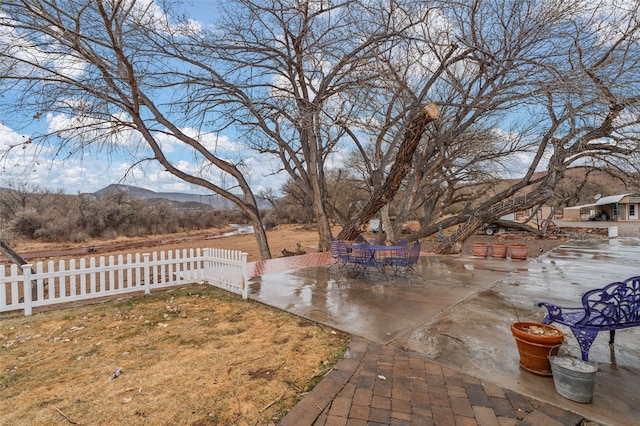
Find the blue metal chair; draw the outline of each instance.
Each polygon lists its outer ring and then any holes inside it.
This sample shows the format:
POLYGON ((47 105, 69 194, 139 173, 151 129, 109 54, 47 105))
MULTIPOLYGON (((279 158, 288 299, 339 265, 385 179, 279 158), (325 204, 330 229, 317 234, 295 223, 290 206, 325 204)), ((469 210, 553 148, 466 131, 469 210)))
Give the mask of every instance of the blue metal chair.
POLYGON ((394 274, 394 277, 401 276, 405 277, 409 270, 415 271, 414 267, 418 262, 421 249, 420 241, 416 241, 408 250, 403 250, 403 253, 399 253, 397 257, 395 256, 388 259, 390 265, 394 274))
POLYGON ((334 265, 336 265, 340 271, 347 269, 351 265, 353 265, 354 261, 350 254, 345 241, 332 238, 330 241, 330 250, 331 256, 335 261, 334 265))

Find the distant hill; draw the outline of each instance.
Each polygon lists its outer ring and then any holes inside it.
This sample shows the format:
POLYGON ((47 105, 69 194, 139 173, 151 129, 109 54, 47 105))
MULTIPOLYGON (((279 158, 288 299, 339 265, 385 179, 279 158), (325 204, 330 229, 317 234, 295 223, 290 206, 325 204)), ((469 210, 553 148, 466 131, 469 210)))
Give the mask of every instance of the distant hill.
MULTIPOLYGON (((640 192, 640 175, 636 173, 629 176, 621 177, 613 171, 609 173, 605 170, 595 170, 582 167, 574 167, 566 170, 565 176, 559 183, 555 189, 558 193, 567 194, 574 190, 578 185, 582 185, 586 173, 589 171, 587 182, 582 187, 577 197, 576 204, 586 204, 594 202, 594 198, 598 193, 602 196, 618 195, 626 193, 640 192)), ((518 179, 502 180, 497 186, 496 184, 496 190, 502 190, 518 181, 518 179)), ((537 172, 533 174, 532 180, 536 180, 545 176, 547 172, 537 172)), ((525 193, 532 191, 533 187, 522 191, 525 193)))
MULTIPOLYGON (((212 207, 216 209, 237 209, 236 205, 225 198, 217 194, 209 195, 205 195, 174 192, 158 192, 134 186, 118 184, 112 184, 95 192, 92 194, 99 196, 115 191, 124 191, 132 197, 150 200, 166 200, 178 203, 197 203, 212 207)), ((262 204, 258 203, 259 208, 267 209, 271 207, 266 201, 262 204)))
MULTIPOLYGON (((566 203, 571 206, 594 203, 596 195, 603 197, 628 193, 640 192, 640 174, 636 173, 628 176, 620 176, 613 171, 609 173, 602 169, 589 169, 585 167, 574 167, 567 170, 563 179, 553 188, 558 199, 562 199, 575 191, 580 185, 581 189, 577 195, 566 203), (587 172, 589 172, 586 182, 583 186, 583 181, 587 172)), ((480 189, 488 191, 477 202, 486 201, 490 197, 512 186, 521 179, 505 179, 491 182, 489 187, 481 185, 480 189)), ((515 198, 535 190, 537 186, 530 186, 520 191, 515 198)), ((449 208, 446 213, 455 213, 460 209, 464 202, 462 202, 449 208)), ((535 181, 545 176, 547 172, 535 172, 530 180, 535 181)), ((478 190, 478 187, 469 186, 465 191, 470 192, 478 190)))
MULTIPOLYGON (((576 205, 583 204, 587 204, 595 202, 594 196, 599 194, 603 196, 618 195, 626 193, 640 192, 640 175, 634 174, 630 177, 625 176, 624 178, 615 176, 603 170, 592 170, 589 174, 587 182, 580 192, 576 205)), ((587 169, 582 167, 575 167, 567 170, 565 180, 570 185, 578 185, 584 178, 587 169)))

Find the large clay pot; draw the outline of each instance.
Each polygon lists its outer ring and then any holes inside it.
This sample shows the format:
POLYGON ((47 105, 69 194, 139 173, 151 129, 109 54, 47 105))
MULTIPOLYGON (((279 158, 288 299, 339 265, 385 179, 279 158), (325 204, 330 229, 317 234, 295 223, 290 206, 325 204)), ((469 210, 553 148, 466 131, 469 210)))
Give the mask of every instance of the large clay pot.
POLYGON ((472 243, 472 248, 473 256, 478 257, 487 257, 488 253, 489 244, 487 243, 472 243))
POLYGON ((506 258, 507 252, 507 247, 509 247, 505 244, 492 244, 491 247, 491 254, 493 258, 506 258))
POLYGON ((520 357, 520 366, 525 370, 534 374, 544 376, 552 376, 552 371, 549 356, 553 356, 557 355, 558 350, 564 339, 564 335, 558 328, 549 325, 532 322, 517 322, 511 325, 511 330, 517 345, 520 357))
POLYGON ((514 260, 525 260, 527 259, 528 251, 528 246, 524 244, 517 244, 513 245, 509 245, 509 250, 511 259, 514 260))

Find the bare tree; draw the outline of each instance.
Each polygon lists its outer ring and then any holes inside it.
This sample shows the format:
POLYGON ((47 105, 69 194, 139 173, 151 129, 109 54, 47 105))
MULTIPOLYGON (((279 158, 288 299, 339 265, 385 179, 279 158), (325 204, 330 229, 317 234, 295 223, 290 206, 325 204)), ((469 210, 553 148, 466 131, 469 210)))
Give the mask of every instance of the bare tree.
POLYGON ((187 41, 199 31, 186 20, 171 14, 171 4, 164 4, 163 10, 150 1, 44 1, 10 0, 2 3, 0 21, 1 31, 7 43, 0 48, 0 74, 5 95, 14 101, 3 106, 4 110, 30 121, 48 115, 67 119, 51 132, 33 136, 30 142, 50 141, 60 155, 88 152, 104 155, 127 155, 135 160, 134 165, 146 162, 157 162, 169 173, 187 182, 221 195, 236 204, 253 222, 261 258, 271 258, 269 247, 256 202, 240 160, 232 161, 216 154, 215 141, 211 142, 210 132, 202 124, 206 120, 205 109, 189 114, 174 107, 188 102, 191 97, 189 68, 206 69, 215 76, 215 72, 205 61, 209 54, 202 55, 202 48, 194 49, 187 41), (198 170, 186 171, 165 147, 168 142, 177 143, 201 165, 198 170), (224 186, 215 183, 210 172, 211 168, 221 171, 232 183, 224 186))
POLYGON ((437 106, 434 104, 429 104, 423 108, 412 111, 412 115, 410 122, 389 172, 384 181, 346 227, 339 233, 339 238, 348 239, 353 239, 358 235, 363 224, 367 222, 370 218, 394 197, 407 174, 412 162, 413 156, 428 123, 438 119, 439 113, 437 106))
MULTIPOLYGON (((224 71, 225 81, 222 85, 204 74, 197 82, 202 88, 198 100, 208 100, 214 92, 215 106, 224 110, 228 121, 221 124, 222 128, 234 124, 246 129, 247 137, 257 150, 275 155, 298 188, 306 194, 312 208, 319 235, 319 248, 328 250, 331 233, 329 222, 331 209, 326 181, 327 163, 339 150, 362 149, 361 134, 369 117, 370 105, 379 101, 378 93, 389 79, 382 76, 393 72, 392 64, 385 60, 395 49, 412 39, 413 28, 421 25, 429 9, 416 3, 396 1, 372 2, 355 0, 335 1, 281 1, 238 0, 230 3, 220 26, 223 30, 213 32, 207 40, 208 52, 214 52, 216 62, 224 71)), ((416 110, 428 102, 426 89, 410 96, 402 109, 393 111, 397 147, 416 110)), ((411 156, 398 156, 391 151, 389 165, 395 160, 408 161, 411 156)), ((367 212, 348 226, 356 228, 371 213, 367 212)), ((422 84, 427 88, 431 83, 427 81, 422 84)), ((389 187, 386 192, 396 190, 389 187)))
MULTIPOLYGON (((611 8, 611 2, 602 1, 588 4, 581 2, 563 2, 544 9, 536 24, 541 26, 537 42, 543 48, 539 59, 526 54, 513 57, 496 56, 491 52, 485 52, 488 63, 492 68, 495 63, 509 61, 521 64, 511 70, 521 77, 516 87, 528 88, 528 96, 521 101, 529 105, 527 112, 536 116, 537 128, 529 135, 536 140, 536 151, 524 176, 511 186, 478 204, 474 205, 469 213, 461 217, 466 219, 462 227, 439 248, 439 252, 450 252, 457 241, 463 241, 485 222, 511 212, 534 206, 553 197, 555 186, 564 178, 568 167, 584 164, 615 167, 626 172, 639 169, 638 109, 640 105, 640 52, 637 48, 640 35, 640 23, 637 18, 639 3, 627 4, 627 8, 611 8), (547 171, 539 177, 534 177, 534 171, 543 167, 547 171), (609 25, 613 21, 618 23, 614 28, 609 25)), ((461 22, 476 22, 477 11, 472 9, 469 14, 461 16, 461 22)), ((516 45, 528 45, 523 31, 512 43, 516 45)), ((515 10, 508 15, 511 21, 526 23, 526 14, 515 20, 515 10)), ((470 30, 468 42, 477 45, 477 39, 470 30)))
MULTIPOLYGON (((461 225, 460 230, 442 245, 440 252, 449 252, 486 222, 508 213, 540 204, 552 197, 567 168, 583 164, 614 167, 627 172, 638 169, 638 14, 638 2, 615 9, 608 0, 593 3, 485 0, 470 2, 436 2, 431 5, 445 16, 448 31, 435 34, 426 30, 422 44, 427 60, 444 45, 455 43, 458 47, 456 60, 445 64, 445 71, 430 87, 430 97, 438 100, 442 118, 426 131, 395 202, 395 220, 384 225, 393 240, 409 214, 420 208, 421 229, 413 238, 433 234, 441 226, 461 225), (521 177, 506 186, 498 184, 507 176, 516 176, 516 157, 530 158, 521 177), (458 211, 442 219, 442 212, 452 208, 458 211), (540 177, 533 173, 546 169, 547 173, 540 177)), ((371 181, 383 181, 389 167, 383 156, 363 157, 371 181)), ((433 75, 432 68, 413 66, 414 72, 426 79, 433 75)), ((405 98, 397 85, 395 98, 387 95, 388 103, 405 98)), ((411 61, 395 62, 396 69, 405 70, 412 66, 411 61)), ((370 133, 384 134, 385 125, 370 133)))

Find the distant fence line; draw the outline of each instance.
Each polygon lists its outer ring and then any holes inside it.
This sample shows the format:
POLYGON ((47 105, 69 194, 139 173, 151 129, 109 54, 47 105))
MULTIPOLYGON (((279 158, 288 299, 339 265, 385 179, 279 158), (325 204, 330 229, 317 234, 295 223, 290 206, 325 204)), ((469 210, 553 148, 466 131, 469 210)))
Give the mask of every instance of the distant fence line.
POLYGON ((141 253, 96 258, 69 260, 68 264, 63 260, 58 261, 38 262, 33 270, 31 264, 23 265, 21 269, 15 264, 7 268, 0 265, 0 312, 24 310, 25 315, 32 315, 32 308, 142 291, 148 295, 152 290, 197 282, 210 284, 241 295, 246 299, 248 294, 245 273, 248 254, 239 251, 209 248, 199 249, 164 251, 140 254, 141 253))

